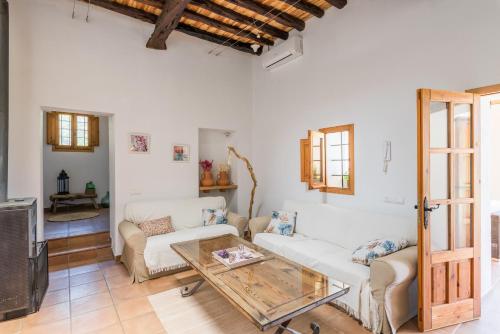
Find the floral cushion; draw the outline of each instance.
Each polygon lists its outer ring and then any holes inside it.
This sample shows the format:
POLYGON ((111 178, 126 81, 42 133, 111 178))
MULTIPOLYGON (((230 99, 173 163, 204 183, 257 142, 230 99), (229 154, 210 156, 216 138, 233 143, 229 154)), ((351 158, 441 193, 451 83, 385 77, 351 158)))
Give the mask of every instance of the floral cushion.
POLYGON ((227 210, 217 209, 202 209, 203 226, 206 226, 218 224, 226 224, 228 223, 227 216, 227 210))
POLYGON ((405 239, 398 240, 392 239, 376 239, 369 242, 365 245, 360 246, 353 252, 352 257, 352 262, 358 263, 369 266, 375 259, 379 258, 398 251, 407 247, 409 242, 405 239))
POLYGON ((137 225, 144 233, 146 237, 175 232, 175 230, 172 225, 170 216, 166 217, 143 222, 137 225))
POLYGON ((277 211, 273 211, 272 214, 271 220, 268 226, 265 230, 265 232, 270 233, 274 233, 286 236, 291 236, 293 235, 296 222, 297 212, 277 211))

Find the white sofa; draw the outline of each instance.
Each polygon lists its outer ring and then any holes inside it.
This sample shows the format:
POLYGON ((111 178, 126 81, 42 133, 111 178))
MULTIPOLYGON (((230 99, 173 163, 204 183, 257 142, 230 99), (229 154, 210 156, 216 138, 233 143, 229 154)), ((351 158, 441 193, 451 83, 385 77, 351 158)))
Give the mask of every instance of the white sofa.
POLYGON ((174 200, 160 200, 133 202, 126 205, 125 212, 125 221, 120 223, 119 230, 124 242, 124 247, 121 258, 135 282, 141 282, 145 280, 184 269, 187 265, 184 260, 173 251, 170 246, 173 243, 228 234, 238 235, 242 236, 247 224, 246 219, 234 213, 228 212, 228 224, 203 226, 202 215, 202 209, 226 209, 225 197, 205 197, 201 198, 174 200), (143 232, 138 228, 137 224, 145 221, 170 216, 175 232, 153 236, 146 238, 143 232))
POLYGON ((282 210, 297 212, 296 233, 291 237, 270 233, 262 233, 270 221, 270 217, 260 217, 250 220, 249 225, 254 243, 287 258, 351 285, 351 291, 335 303, 375 333, 394 333, 404 323, 417 314, 417 286, 416 282, 417 262, 416 236, 417 232, 416 221, 408 218, 373 213, 321 204, 286 201, 282 210), (371 240, 385 237, 407 238, 412 246, 374 261, 370 267, 352 262, 352 253, 359 246, 371 240))

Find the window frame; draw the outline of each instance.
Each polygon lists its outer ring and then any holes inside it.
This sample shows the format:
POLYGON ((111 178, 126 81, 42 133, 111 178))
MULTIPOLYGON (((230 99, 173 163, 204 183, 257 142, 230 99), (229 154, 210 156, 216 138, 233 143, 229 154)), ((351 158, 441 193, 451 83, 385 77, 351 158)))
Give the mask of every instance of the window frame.
POLYGON ((99 142, 98 138, 93 138, 93 136, 99 136, 98 121, 94 124, 93 119, 98 117, 88 114, 64 112, 49 112, 47 116, 47 144, 52 145, 52 151, 57 152, 94 152, 94 147, 99 145, 98 142, 99 142), (67 115, 71 117, 71 145, 60 145, 60 115, 67 115), (77 145, 77 131, 78 127, 77 120, 79 116, 87 117, 87 141, 89 143, 85 146, 81 146, 77 145), (55 124, 50 124, 49 117, 50 113, 50 117, 55 117, 52 121, 55 124), (93 125, 97 127, 97 129, 92 129, 93 125))
MULTIPOLYGON (((334 193, 348 195, 354 195, 355 191, 355 168, 354 145, 354 124, 348 124, 346 125, 334 126, 320 129, 319 131, 325 134, 325 151, 327 151, 328 141, 326 135, 331 133, 348 132, 349 136, 349 187, 345 188, 335 187, 328 187, 328 173, 325 173, 325 182, 326 186, 321 188, 320 191, 323 192, 334 193)), ((325 159, 325 170, 327 170, 327 163, 328 156, 325 159)))

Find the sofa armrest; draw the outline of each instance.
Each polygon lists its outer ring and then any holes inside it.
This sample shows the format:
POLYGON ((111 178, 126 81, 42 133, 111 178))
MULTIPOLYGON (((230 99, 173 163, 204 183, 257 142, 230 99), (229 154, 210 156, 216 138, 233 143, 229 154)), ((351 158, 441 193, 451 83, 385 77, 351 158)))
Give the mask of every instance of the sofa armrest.
POLYGON ((133 249, 135 253, 143 255, 146 244, 146 239, 145 235, 142 230, 138 228, 135 224, 129 221, 123 221, 119 226, 119 230, 120 234, 124 240, 125 244, 129 247, 133 249))
POLYGON ((403 324, 416 314, 417 309, 416 302, 416 287, 415 280, 417 273, 417 246, 412 246, 373 261, 370 267, 370 282, 373 296, 379 307, 379 316, 383 319, 381 333, 389 333, 394 332, 403 324))
POLYGON ((228 212, 227 216, 228 222, 228 224, 235 226, 238 230, 240 238, 241 237, 245 236, 244 235, 245 230, 247 226, 247 220, 246 218, 242 216, 232 212, 228 212))
POLYGON ((271 217, 265 216, 261 216, 263 217, 258 217, 250 219, 249 224, 249 228, 251 235, 252 241, 256 234, 264 232, 271 220, 271 217))

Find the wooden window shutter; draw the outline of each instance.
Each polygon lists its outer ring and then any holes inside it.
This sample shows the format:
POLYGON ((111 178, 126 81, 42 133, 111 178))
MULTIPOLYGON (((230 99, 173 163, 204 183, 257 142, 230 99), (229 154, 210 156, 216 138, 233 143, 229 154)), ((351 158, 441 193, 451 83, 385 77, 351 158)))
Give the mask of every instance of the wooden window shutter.
POLYGON ((300 140, 301 168, 301 182, 309 182, 310 168, 310 149, 309 140, 307 139, 302 139, 300 140))
POLYGON ((325 134, 321 132, 309 130, 309 134, 308 138, 310 151, 310 155, 309 185, 311 189, 321 189, 326 187, 326 176, 325 169, 326 171, 325 150, 325 134))
POLYGON ((46 134, 47 138, 46 138, 48 146, 49 145, 57 145, 59 144, 58 127, 58 113, 56 112, 48 112, 46 115, 46 134))
POLYGON ((89 125, 90 123, 89 132, 90 130, 89 138, 90 138, 89 142, 89 146, 93 147, 98 146, 99 146, 99 117, 95 116, 89 116, 89 125))

